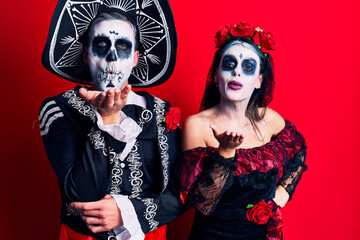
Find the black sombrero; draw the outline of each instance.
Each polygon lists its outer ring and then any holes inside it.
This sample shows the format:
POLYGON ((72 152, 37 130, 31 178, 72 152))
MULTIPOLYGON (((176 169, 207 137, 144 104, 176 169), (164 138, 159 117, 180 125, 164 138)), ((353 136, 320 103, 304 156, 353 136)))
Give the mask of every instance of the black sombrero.
POLYGON ((87 29, 91 21, 101 12, 117 11, 131 19, 136 23, 139 33, 139 60, 137 65, 133 70, 128 82, 134 87, 150 87, 162 84, 171 76, 175 66, 177 42, 175 26, 171 10, 167 0, 81 0, 59 0, 53 15, 48 36, 42 58, 42 63, 47 70, 61 77, 71 81, 86 84, 92 84, 91 77, 83 60, 82 51, 83 45, 81 41, 81 37, 87 29))

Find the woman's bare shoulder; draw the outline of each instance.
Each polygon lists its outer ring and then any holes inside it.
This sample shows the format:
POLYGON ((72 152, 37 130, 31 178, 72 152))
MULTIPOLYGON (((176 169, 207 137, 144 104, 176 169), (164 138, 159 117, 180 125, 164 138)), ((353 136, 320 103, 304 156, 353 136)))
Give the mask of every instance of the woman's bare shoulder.
POLYGON ((265 114, 264 118, 265 122, 269 125, 270 129, 273 134, 273 135, 277 135, 285 126, 285 121, 280 114, 273 110, 274 109, 267 108, 265 114))
POLYGON ((182 130, 183 136, 182 135, 183 150, 187 150, 198 147, 206 147, 206 142, 205 144, 206 136, 211 130, 209 127, 210 122, 209 121, 209 115, 210 113, 206 110, 194 115, 189 116, 185 119, 182 130))
POLYGON ((190 116, 185 119, 184 123, 184 127, 189 126, 189 127, 193 127, 195 125, 197 128, 202 127, 207 123, 210 123, 210 117, 212 116, 210 108, 209 110, 205 110, 196 114, 190 116))

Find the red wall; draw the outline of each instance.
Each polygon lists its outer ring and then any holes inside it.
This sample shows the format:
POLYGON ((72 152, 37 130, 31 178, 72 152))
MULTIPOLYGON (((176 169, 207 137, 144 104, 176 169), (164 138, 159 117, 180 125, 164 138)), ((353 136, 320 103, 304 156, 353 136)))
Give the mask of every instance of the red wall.
MULTIPOLYGON (((276 83, 274 99, 270 106, 295 124, 307 140, 309 170, 305 173, 292 201, 283 209, 285 238, 293 240, 301 239, 356 239, 360 234, 358 216, 360 212, 359 204, 360 196, 359 185, 360 175, 358 170, 360 166, 359 141, 360 128, 358 123, 360 115, 359 100, 360 77, 358 67, 360 55, 359 39, 360 35, 360 2, 356 0, 289 1, 269 0, 248 1, 236 0, 208 1, 191 0, 171 1, 178 33, 178 53, 177 64, 172 77, 166 84, 147 90, 181 108, 184 118, 197 112, 204 86, 206 76, 214 50, 214 34, 221 25, 246 21, 273 33, 276 41, 276 50, 274 54, 276 83)), ((22 1, 3 1, 0 17, 1 80, 3 85, 0 104, 2 111, 1 124, 3 133, 1 144, 2 154, 0 172, 0 233, 1 239, 57 239, 59 228, 60 197, 55 176, 45 155, 36 121, 40 104, 44 98, 72 88, 73 84, 51 74, 42 67, 40 61, 53 9, 56 4, 55 0, 22 1)), ((192 211, 170 224, 169 239, 185 239, 190 226, 192 211)))

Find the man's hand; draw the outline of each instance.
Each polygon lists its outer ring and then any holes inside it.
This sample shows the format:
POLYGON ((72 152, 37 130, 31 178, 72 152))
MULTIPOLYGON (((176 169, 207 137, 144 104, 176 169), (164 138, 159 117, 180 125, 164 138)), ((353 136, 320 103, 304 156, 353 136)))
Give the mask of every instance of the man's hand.
POLYGON ((235 153, 235 149, 243 142, 244 138, 244 137, 241 133, 233 131, 225 131, 221 132, 213 123, 209 126, 212 130, 214 136, 219 143, 219 154, 226 158, 233 157, 235 153))
POLYGON ((88 229, 95 233, 107 231, 123 225, 123 222, 120 210, 117 206, 115 199, 110 195, 106 195, 103 199, 93 202, 72 202, 71 206, 79 211, 83 220, 87 225, 88 229))
POLYGON ((96 108, 102 117, 105 125, 112 124, 120 124, 120 111, 125 105, 127 101, 127 97, 131 89, 131 85, 127 84, 122 90, 118 89, 110 89, 106 92, 96 91, 93 90, 89 91, 83 88, 79 88, 79 93, 82 98, 96 108))

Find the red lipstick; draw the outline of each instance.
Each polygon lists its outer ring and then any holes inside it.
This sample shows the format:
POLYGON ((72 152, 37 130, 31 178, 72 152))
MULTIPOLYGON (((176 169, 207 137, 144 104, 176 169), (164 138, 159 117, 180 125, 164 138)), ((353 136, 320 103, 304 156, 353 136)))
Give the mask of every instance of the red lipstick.
POLYGON ((240 90, 243 86, 242 84, 236 81, 232 81, 234 80, 228 82, 228 87, 233 90, 240 90))

